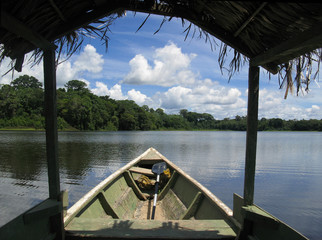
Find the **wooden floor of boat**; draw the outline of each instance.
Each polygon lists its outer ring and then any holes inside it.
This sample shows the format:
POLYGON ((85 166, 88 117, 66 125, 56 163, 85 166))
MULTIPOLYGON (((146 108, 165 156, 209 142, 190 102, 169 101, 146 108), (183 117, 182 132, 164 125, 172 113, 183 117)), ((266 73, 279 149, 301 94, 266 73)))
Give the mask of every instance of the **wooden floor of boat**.
MULTIPOLYGON (((147 220, 151 219, 152 213, 153 203, 153 199, 150 199, 146 201, 141 201, 134 215, 134 219, 147 220)), ((161 202, 157 202, 157 204, 155 214, 155 220, 167 220, 167 219, 162 208, 161 207, 161 202)))
POLYGON ((153 199, 146 201, 142 201, 134 215, 134 219, 124 220, 126 219, 98 218, 75 218, 66 228, 66 239, 147 239, 228 239, 235 239, 236 235, 235 233, 226 221, 221 219, 213 220, 167 220, 166 218, 160 202, 157 203, 156 211, 154 220, 150 220, 151 218, 153 203, 153 199))

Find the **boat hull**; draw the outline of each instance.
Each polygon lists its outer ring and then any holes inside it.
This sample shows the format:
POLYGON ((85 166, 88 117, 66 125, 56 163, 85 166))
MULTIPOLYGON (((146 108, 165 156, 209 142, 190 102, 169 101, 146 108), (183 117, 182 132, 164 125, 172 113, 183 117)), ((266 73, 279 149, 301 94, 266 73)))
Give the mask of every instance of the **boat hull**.
POLYGON ((151 238, 174 239, 234 239, 239 229, 238 223, 233 219, 231 210, 207 189, 154 149, 150 148, 140 156, 107 178, 69 209, 64 220, 67 237, 76 239, 84 237, 89 238, 151 238), (153 188, 145 189, 138 186, 137 181, 142 175, 147 176, 153 183, 155 175, 151 172, 152 165, 163 161, 167 164, 171 177, 164 182, 158 197, 155 220, 150 220, 153 203, 153 188))

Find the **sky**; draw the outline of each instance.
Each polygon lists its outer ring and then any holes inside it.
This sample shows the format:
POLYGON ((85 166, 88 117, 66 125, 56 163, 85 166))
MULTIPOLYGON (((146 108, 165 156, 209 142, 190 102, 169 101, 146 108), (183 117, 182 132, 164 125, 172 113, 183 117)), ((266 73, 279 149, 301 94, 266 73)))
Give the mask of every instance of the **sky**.
MULTIPOLYGON (((61 88, 70 80, 77 79, 85 82, 92 93, 101 96, 107 95, 116 100, 128 99, 133 100, 140 106, 145 105, 155 109, 162 108, 167 114, 178 114, 181 108, 195 112, 212 114, 215 119, 232 118, 236 116, 246 116, 247 111, 248 63, 229 80, 227 71, 221 71, 217 60, 221 42, 217 39, 212 45, 197 36, 193 37, 191 33, 185 40, 186 35, 185 30, 188 26, 188 22, 183 27, 181 19, 173 19, 169 22, 165 22, 159 32, 154 34, 158 29, 164 17, 151 15, 141 29, 137 31, 146 18, 146 14, 127 12, 126 16, 118 19, 110 27, 108 50, 100 40, 90 37, 86 38, 80 51, 76 53, 66 61, 58 65, 56 74, 57 78, 57 88, 61 88)), ((260 75, 259 118, 306 119, 322 119, 322 92, 320 76, 310 86, 310 92, 301 91, 297 97, 295 90, 293 95, 289 94, 286 100, 284 99, 285 89, 280 89, 277 75, 273 75, 269 78, 267 71, 261 68, 260 75)), ((14 72, 13 79, 11 73, 3 76, 8 70, 9 59, 5 59, 0 68, 0 84, 8 84, 17 77, 25 74, 33 76, 43 83, 43 76, 42 63, 31 68, 30 64, 24 63, 22 73, 14 72)))

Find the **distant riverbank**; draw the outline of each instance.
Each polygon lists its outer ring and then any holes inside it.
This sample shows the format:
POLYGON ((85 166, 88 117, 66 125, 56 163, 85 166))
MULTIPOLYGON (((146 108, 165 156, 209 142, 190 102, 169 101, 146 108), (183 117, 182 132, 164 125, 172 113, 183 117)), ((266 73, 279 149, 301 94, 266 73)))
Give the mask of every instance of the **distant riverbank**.
MULTIPOLYGON (((171 131, 199 130, 213 131, 217 130, 222 131, 246 131, 247 125, 247 116, 237 116, 230 118, 226 118, 219 120, 214 116, 208 113, 200 113, 188 111, 187 109, 182 109, 176 114, 166 114, 162 108, 153 109, 146 105, 140 106, 131 100, 118 100, 112 99, 108 96, 98 96, 92 93, 86 86, 84 82, 77 80, 71 80, 62 88, 57 89, 57 130, 70 131, 148 131, 162 130, 171 131)), ((44 105, 44 91, 40 82, 36 78, 25 75, 13 80, 10 85, 5 84, 0 86, 0 129, 5 130, 41 130, 45 129, 44 105)), ((322 119, 298 120, 285 120, 278 118, 269 119, 263 118, 258 121, 258 131, 322 131, 322 119)))

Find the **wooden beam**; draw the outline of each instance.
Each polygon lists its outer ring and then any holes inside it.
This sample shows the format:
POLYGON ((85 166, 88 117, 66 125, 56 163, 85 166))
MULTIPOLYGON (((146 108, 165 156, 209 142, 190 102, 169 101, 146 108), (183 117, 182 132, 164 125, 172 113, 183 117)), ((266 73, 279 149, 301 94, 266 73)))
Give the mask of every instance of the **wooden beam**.
MULTIPOLYGON (((45 116, 46 138, 46 150, 48 169, 49 196, 49 200, 50 199, 56 200, 58 203, 61 200, 59 171, 58 156, 58 143, 57 120, 56 90, 56 77, 55 54, 55 50, 52 48, 49 49, 44 49, 44 66, 43 64, 44 72, 45 100, 45 116)), ((61 212, 51 218, 51 223, 53 231, 56 233, 56 240, 64 239, 64 234, 63 213, 61 212)))
POLYGON ((147 199, 139 188, 136 184, 132 176, 129 171, 125 171, 123 174, 124 177, 129 187, 131 187, 134 192, 136 195, 140 200, 145 200, 143 201, 147 200, 147 199))
POLYGON ((5 28, 10 32, 14 33, 15 35, 19 36, 33 44, 35 47, 43 49, 49 49, 53 48, 55 50, 56 46, 43 37, 41 35, 30 28, 22 22, 17 19, 9 14, 5 11, 1 9, 1 25, 5 28))
POLYGON ((103 193, 101 191, 98 195, 99 202, 100 202, 106 214, 111 216, 114 219, 119 219, 119 217, 112 207, 107 201, 103 193))
POLYGON ((31 209, 23 215, 24 222, 25 224, 29 224, 36 221, 48 219, 51 216, 56 215, 62 211, 62 205, 58 202, 54 200, 50 199, 47 199, 35 207, 31 209))
POLYGON ((244 205, 253 205, 254 192, 255 174, 256 158, 257 136, 258 114, 258 108, 259 86, 259 67, 249 67, 248 92, 248 99, 247 122, 246 150, 245 163, 245 169, 244 192, 244 205))
POLYGON ((187 220, 194 216, 198 209, 204 197, 204 195, 200 192, 198 192, 195 196, 187 210, 180 218, 180 220, 187 220))
POLYGON ((267 4, 267 2, 263 2, 260 6, 260 7, 256 9, 256 10, 242 25, 234 34, 234 37, 237 37, 240 33, 254 18, 267 4))
POLYGON ((295 58, 319 48, 322 48, 322 24, 317 24, 317 25, 293 37, 270 49, 263 53, 256 56, 251 59, 250 64, 252 66, 261 66, 267 64, 278 65, 289 61, 295 58))
POLYGON ((46 146, 48 169, 49 193, 49 198, 59 200, 60 192, 59 168, 58 163, 58 144, 57 121, 56 93, 56 78, 55 55, 55 50, 44 50, 44 75, 45 97, 45 103, 46 137, 46 146))

